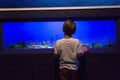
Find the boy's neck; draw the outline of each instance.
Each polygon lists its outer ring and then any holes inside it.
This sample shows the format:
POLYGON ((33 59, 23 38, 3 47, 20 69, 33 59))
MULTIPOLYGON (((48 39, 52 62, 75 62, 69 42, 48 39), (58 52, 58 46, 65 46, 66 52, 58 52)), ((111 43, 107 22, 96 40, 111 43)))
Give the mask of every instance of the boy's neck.
POLYGON ((64 35, 65 40, 66 39, 70 39, 72 37, 68 35, 64 35))

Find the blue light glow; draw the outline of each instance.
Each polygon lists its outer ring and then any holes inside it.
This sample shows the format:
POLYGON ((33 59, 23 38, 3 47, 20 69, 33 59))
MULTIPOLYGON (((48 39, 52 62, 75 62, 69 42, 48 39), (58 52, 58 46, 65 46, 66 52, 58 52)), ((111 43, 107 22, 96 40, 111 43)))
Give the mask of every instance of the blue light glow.
MULTIPOLYGON (((33 42, 36 44, 42 45, 41 44, 44 40, 49 46, 52 41, 53 45, 55 44, 56 40, 63 38, 64 35, 62 31, 62 28, 64 21, 47 21, 45 22, 4 22, 4 48, 9 48, 10 45, 14 44, 18 44, 22 42, 23 41, 25 41, 27 45, 33 42)), ((106 46, 108 44, 117 42, 116 41, 116 24, 115 20, 89 20, 87 21, 75 21, 77 28, 76 32, 73 36, 74 38, 78 38, 82 43, 87 43, 92 47, 93 44, 99 44, 103 46, 106 46)))

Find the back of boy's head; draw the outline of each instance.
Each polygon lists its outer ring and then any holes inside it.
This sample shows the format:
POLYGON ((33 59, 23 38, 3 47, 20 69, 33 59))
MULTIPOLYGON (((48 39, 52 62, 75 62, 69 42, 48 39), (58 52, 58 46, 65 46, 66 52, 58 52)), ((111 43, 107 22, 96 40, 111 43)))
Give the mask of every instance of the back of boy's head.
POLYGON ((76 23, 75 25, 74 21, 67 19, 69 20, 66 20, 63 26, 63 31, 65 35, 69 35, 70 36, 76 32, 76 23))

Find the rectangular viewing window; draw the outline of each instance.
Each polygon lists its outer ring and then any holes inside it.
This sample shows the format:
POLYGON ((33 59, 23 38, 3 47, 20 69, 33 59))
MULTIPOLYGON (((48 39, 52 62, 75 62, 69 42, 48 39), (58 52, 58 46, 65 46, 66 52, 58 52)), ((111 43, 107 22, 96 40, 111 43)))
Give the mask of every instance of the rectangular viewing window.
MULTIPOLYGON (((64 35, 62 31, 62 29, 64 21, 39 21, 35 22, 36 21, 32 22, 5 22, 3 23, 4 29, 4 49, 38 49, 49 48, 53 48, 56 42, 56 40, 60 39, 64 37, 64 35)), ((100 48, 115 47, 116 45, 116 21, 114 20, 76 20, 75 22, 77 27, 76 32, 73 36, 73 38, 77 38, 81 41, 80 42, 84 44, 85 43, 90 44, 88 45, 92 48, 100 48)))

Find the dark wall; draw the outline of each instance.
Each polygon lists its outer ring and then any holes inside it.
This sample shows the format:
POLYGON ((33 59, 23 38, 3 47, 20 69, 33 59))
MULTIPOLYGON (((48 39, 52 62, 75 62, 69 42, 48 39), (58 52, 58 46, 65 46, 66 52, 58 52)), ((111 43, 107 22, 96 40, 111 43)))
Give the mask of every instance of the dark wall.
POLYGON ((3 49, 3 26, 1 22, 0 25, 0 53, 3 49))
POLYGON ((120 61, 119 63, 120 59, 120 54, 112 53, 114 54, 90 54, 86 55, 85 64, 86 62, 86 80, 120 80, 120 61))
MULTIPOLYGON (((13 51, 13 53, 9 51, 10 52, 2 52, 4 53, 0 55, 0 80, 35 80, 59 80, 59 69, 58 60, 53 58, 53 53, 42 53, 38 51, 34 52, 34 54, 30 51, 23 51, 15 53, 13 51)), ((117 53, 96 53, 90 53, 86 54, 80 59, 80 63, 79 76, 79 80, 120 80, 120 65, 119 60, 120 62, 120 56, 119 52, 115 52, 117 53)))
POLYGON ((117 40, 116 38, 117 42, 116 40, 117 44, 117 47, 119 51, 120 49, 120 36, 119 38, 120 34, 120 16, 118 20, 117 21, 117 25, 116 23, 117 29, 116 30, 116 34, 117 40))
POLYGON ((54 74, 55 76, 54 69, 55 71, 54 66, 54 61, 51 54, 26 54, 28 55, 24 54, 9 54, 5 55, 0 55, 0 80, 54 80, 54 74))
POLYGON ((62 20, 67 18, 80 19, 109 19, 113 18, 112 19, 120 17, 120 9, 118 8, 106 8, 104 9, 76 9, 72 10, 74 9, 70 9, 66 10, 68 9, 62 10, 64 9, 58 10, 25 10, 9 11, 0 11, 0 21, 28 21, 43 20, 59 20, 63 19, 62 20))

